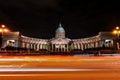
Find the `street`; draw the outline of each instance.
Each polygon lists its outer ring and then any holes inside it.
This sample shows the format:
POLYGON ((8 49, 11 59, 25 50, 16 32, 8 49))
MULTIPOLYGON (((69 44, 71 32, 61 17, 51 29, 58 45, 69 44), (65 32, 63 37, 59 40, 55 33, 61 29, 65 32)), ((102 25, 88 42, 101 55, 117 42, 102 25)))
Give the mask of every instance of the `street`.
POLYGON ((54 80, 62 80, 60 79, 67 80, 74 80, 72 79, 78 80, 82 79, 83 80, 119 80, 120 78, 119 73, 120 75, 120 56, 0 56, 0 79, 7 80, 27 80, 25 79, 34 80, 54 80))

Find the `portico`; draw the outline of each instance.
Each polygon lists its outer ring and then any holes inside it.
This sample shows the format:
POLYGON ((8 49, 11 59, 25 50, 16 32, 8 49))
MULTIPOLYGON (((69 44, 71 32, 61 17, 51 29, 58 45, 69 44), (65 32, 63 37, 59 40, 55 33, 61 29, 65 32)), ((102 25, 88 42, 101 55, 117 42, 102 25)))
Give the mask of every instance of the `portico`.
POLYGON ((67 39, 60 39, 62 40, 58 39, 53 40, 51 42, 51 47, 52 45, 51 50, 53 52, 68 52, 69 50, 69 41, 71 40, 67 39))
POLYGON ((61 24, 59 24, 59 26, 56 31, 55 38, 54 38, 50 40, 51 46, 51 51, 54 52, 68 52, 69 50, 69 45, 70 39, 66 38, 65 37, 65 31, 61 24))

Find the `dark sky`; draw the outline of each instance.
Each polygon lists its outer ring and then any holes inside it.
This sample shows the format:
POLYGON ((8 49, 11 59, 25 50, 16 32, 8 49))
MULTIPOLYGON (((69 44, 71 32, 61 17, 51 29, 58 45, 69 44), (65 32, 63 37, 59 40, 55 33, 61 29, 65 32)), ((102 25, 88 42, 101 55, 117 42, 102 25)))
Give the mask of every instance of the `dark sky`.
POLYGON ((20 31, 23 35, 33 37, 43 38, 47 39, 51 38, 55 36, 55 31, 57 28, 60 22, 61 22, 66 32, 66 36, 70 38, 79 38, 92 36, 97 35, 99 31, 111 31, 113 30, 115 26, 120 26, 120 4, 119 2, 111 1, 103 1, 99 0, 94 1, 78 0, 0 0, 0 24, 4 24, 13 31, 20 31))

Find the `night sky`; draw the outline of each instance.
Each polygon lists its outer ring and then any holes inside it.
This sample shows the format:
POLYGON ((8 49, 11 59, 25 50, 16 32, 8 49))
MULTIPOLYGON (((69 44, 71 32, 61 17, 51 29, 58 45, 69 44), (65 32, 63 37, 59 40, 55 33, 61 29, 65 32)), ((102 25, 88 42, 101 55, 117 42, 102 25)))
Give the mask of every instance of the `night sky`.
POLYGON ((62 23, 62 25, 64 28, 66 32, 66 37, 70 38, 74 38, 74 39, 78 38, 89 37, 97 35, 99 31, 112 31, 116 26, 120 26, 120 4, 119 2, 111 1, 103 1, 99 0, 94 1, 78 0, 0 0, 0 24, 5 24, 7 27, 13 31, 19 31, 25 36, 48 39, 53 38, 55 35, 55 31, 58 27, 59 23, 62 23))

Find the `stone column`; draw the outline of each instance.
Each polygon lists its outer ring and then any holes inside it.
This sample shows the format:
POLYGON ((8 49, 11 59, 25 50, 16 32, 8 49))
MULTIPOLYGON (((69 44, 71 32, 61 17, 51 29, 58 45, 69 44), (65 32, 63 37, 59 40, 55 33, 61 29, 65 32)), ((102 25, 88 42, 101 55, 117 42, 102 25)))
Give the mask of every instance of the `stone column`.
POLYGON ((52 53, 53 51, 53 43, 52 45, 52 53))
POLYGON ((32 43, 30 43, 30 49, 32 49, 32 43))
POLYGON ((68 43, 67 45, 67 53, 68 51, 68 43))
POLYGON ((22 46, 22 48, 25 48, 25 43, 23 41, 22 46))
POLYGON ((65 45, 64 43, 63 52, 65 52, 65 45))
POLYGON ((42 49, 42 44, 40 44, 40 49, 42 49))
POLYGON ((59 49, 60 45, 58 43, 58 51, 59 53, 59 49))
POLYGON ((26 47, 26 41, 25 43, 25 49, 26 47))
POLYGON ((37 50, 39 50, 39 44, 37 44, 37 50))
POLYGON ((57 51, 56 44, 55 45, 55 53, 57 51))
POLYGON ((80 47, 79 43, 77 43, 78 47, 79 50, 80 48, 80 47))
POLYGON ((81 42, 80 44, 79 42, 80 50, 82 50, 81 46, 81 42))
POLYGON ((35 50, 35 42, 33 45, 33 49, 35 50))
POLYGON ((85 44, 81 43, 81 50, 84 50, 84 45, 85 44))
POLYGON ((95 48, 99 47, 98 46, 98 42, 99 41, 95 42, 95 48))

